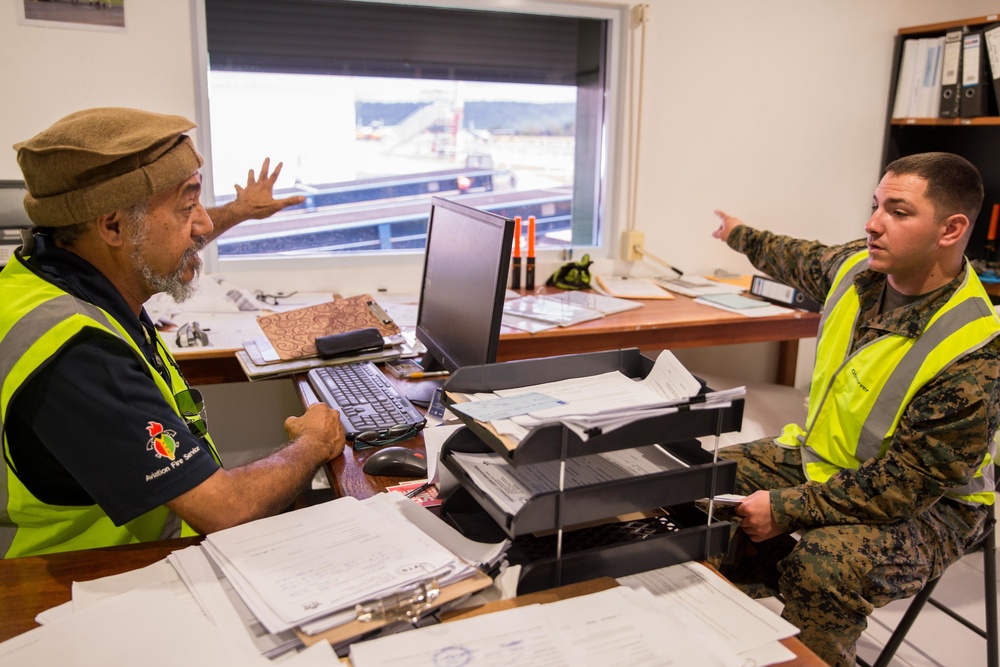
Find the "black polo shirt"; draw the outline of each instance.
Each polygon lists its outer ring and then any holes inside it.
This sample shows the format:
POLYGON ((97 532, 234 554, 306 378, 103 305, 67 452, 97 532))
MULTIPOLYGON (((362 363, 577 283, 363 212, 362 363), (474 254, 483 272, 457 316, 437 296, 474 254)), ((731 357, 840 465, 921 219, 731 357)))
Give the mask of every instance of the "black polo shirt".
MULTIPOLYGON (((200 484, 219 468, 205 442, 193 434, 160 393, 146 365, 140 362, 125 341, 90 329, 75 336, 22 385, 9 406, 6 427, 10 459, 20 480, 39 500, 52 505, 84 506, 96 504, 119 526, 175 498, 200 484), (170 448, 153 448, 153 436, 160 428, 177 443, 172 458, 163 454, 170 448)), ((28 264, 39 274, 79 298, 102 308, 125 327, 150 361, 154 354, 143 327, 153 327, 144 309, 137 318, 119 292, 96 268, 73 253, 57 248, 44 234, 35 234, 36 246, 28 264)))

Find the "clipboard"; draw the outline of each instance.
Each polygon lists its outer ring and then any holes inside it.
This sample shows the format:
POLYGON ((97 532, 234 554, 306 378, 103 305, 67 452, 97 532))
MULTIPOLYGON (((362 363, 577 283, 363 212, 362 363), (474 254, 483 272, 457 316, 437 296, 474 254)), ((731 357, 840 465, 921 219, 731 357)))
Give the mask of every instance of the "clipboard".
POLYGON ((420 600, 427 592, 426 585, 382 600, 377 600, 358 606, 359 616, 369 613, 374 606, 380 606, 385 612, 382 618, 370 620, 354 620, 314 635, 308 635, 296 628, 294 632, 304 645, 308 646, 325 639, 334 647, 377 632, 386 627, 401 622, 415 622, 419 617, 429 614, 446 604, 482 590, 492 585, 492 577, 480 571, 476 571, 472 576, 440 588, 432 601, 425 603, 420 600))
POLYGON ((363 294, 312 306, 258 317, 257 322, 279 358, 284 361, 317 356, 318 352, 315 343, 317 337, 375 327, 385 337, 398 335, 401 331, 392 319, 370 295, 363 294))

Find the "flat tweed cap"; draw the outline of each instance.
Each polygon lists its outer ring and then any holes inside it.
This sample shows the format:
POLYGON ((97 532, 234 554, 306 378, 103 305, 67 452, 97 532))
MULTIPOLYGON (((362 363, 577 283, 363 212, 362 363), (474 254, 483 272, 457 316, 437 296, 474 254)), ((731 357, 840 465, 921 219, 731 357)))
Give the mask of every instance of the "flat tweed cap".
POLYGON ((93 108, 70 114, 29 140, 14 145, 28 192, 24 200, 24 206, 31 220, 38 226, 51 227, 66 226, 90 220, 144 201, 192 176, 202 165, 204 161, 185 132, 195 127, 194 123, 180 116, 160 114, 127 108, 93 108))

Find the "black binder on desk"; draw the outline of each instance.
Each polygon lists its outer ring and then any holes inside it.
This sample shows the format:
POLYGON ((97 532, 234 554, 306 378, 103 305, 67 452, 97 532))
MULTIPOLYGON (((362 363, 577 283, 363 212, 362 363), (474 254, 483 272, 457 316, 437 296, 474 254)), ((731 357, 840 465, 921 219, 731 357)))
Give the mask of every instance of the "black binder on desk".
POLYGON ((965 118, 987 116, 994 112, 994 103, 990 88, 990 81, 986 50, 983 46, 983 35, 981 31, 973 31, 963 36, 962 65, 962 97, 960 105, 960 117, 965 118))
POLYGON ((943 54, 941 81, 941 99, 939 116, 943 118, 960 118, 962 85, 961 84, 963 39, 966 29, 960 28, 946 33, 943 54))
POLYGON ((986 57, 989 64, 990 75, 989 79, 993 92, 993 97, 995 106, 994 111, 1000 110, 1000 24, 995 24, 983 31, 983 39, 986 49, 986 57))

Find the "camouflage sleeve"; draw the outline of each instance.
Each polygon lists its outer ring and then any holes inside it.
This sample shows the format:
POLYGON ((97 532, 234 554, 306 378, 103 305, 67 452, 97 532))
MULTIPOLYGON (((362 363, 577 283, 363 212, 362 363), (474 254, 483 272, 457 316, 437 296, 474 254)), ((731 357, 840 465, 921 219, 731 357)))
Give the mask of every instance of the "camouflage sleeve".
POLYGON ((1000 390, 997 379, 1000 374, 1000 345, 995 343, 958 361, 916 395, 904 414, 885 457, 867 460, 856 470, 843 470, 824 484, 809 482, 799 486, 771 491, 771 505, 777 523, 786 531, 833 524, 891 522, 918 514, 936 502, 945 492, 969 484, 988 452, 987 445, 996 433, 1000 411, 1000 390))
POLYGON ((779 235, 742 225, 735 228, 729 236, 728 246, 746 255, 754 267, 776 280, 796 288, 822 303, 826 298, 838 268, 845 259, 865 247, 865 242, 860 240, 839 246, 827 246, 815 241, 807 241, 779 235))

